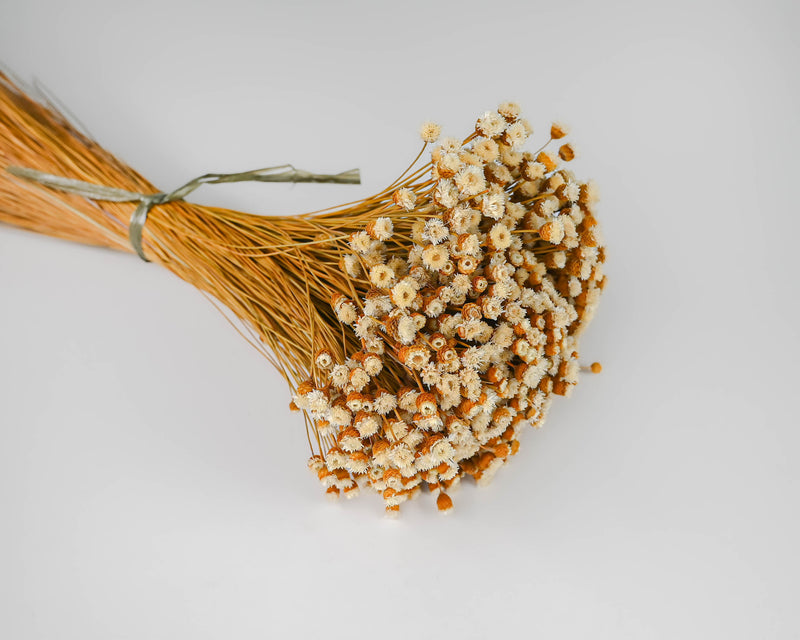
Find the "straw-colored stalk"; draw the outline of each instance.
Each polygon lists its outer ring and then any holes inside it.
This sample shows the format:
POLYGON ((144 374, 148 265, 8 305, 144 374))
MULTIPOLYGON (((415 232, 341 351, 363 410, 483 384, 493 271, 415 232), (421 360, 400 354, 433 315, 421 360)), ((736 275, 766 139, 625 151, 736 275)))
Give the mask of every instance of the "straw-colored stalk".
MULTIPOLYGON (((478 119, 475 131, 463 140, 444 139, 432 149, 428 163, 419 160, 440 135, 436 124, 422 127, 423 151, 396 182, 370 198, 325 211, 295 216, 260 216, 179 201, 153 207, 143 233, 145 254, 229 309, 253 333, 253 343, 286 379, 293 394, 292 407, 304 410, 312 456, 309 463, 330 496, 355 495, 359 484, 381 492, 389 514, 424 487, 438 491, 437 506, 447 512, 453 504, 446 490, 467 474, 485 483, 519 446, 519 432, 525 422, 541 425, 553 394, 568 395, 577 380, 577 337, 591 317, 605 281, 602 271, 604 255, 592 210, 593 190, 560 165, 575 157, 572 146, 560 143, 558 151, 519 152, 531 129, 512 102, 478 119)), ((134 204, 96 201, 20 179, 4 169, 21 166, 69 178, 144 193, 158 192, 150 183, 74 127, 53 108, 35 102, 6 77, 0 75, 0 221, 56 237, 131 252, 127 228, 134 204)), ((563 126, 553 124, 547 144, 566 135, 563 126)))

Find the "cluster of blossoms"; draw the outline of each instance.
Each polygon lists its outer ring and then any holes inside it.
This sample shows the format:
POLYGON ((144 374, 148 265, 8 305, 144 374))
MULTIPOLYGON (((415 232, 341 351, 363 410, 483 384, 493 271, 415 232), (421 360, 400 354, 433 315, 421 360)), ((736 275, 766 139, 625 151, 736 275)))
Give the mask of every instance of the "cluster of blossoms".
POLYGON ((514 103, 506 103, 477 119, 475 132, 462 142, 439 136, 439 127, 429 122, 421 129, 422 140, 432 145, 429 179, 401 184, 383 210, 351 236, 341 266, 362 296, 335 295, 330 303, 337 320, 356 336, 362 348, 339 363, 329 348, 316 352, 312 377, 298 385, 292 406, 307 413, 322 449, 308 463, 330 496, 352 496, 368 486, 382 495, 387 512, 396 513, 402 503, 426 488, 437 494, 437 507, 444 512, 453 507, 448 491, 466 475, 485 485, 518 449, 523 425, 542 425, 553 395, 568 396, 579 379, 578 337, 593 314, 605 281, 602 268, 605 256, 593 210, 593 185, 581 183, 562 165, 576 156, 562 125, 551 126, 549 143, 535 154, 520 149, 532 131, 514 103), (557 151, 546 149, 555 140, 557 151))

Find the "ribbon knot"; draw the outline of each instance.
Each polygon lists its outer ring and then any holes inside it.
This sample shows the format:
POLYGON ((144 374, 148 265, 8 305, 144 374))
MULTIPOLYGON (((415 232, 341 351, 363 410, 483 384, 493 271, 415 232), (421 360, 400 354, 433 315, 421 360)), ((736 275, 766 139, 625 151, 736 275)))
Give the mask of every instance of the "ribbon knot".
POLYGON ((145 194, 63 177, 24 167, 9 166, 5 169, 13 175, 31 182, 53 189, 82 196, 91 200, 118 202, 139 202, 130 219, 128 231, 129 241, 139 257, 146 262, 151 262, 144 254, 142 243, 142 233, 150 210, 155 206, 184 199, 190 193, 204 184, 214 184, 249 181, 264 182, 308 182, 360 184, 360 171, 355 169, 336 174, 315 174, 294 168, 291 164, 230 174, 210 173, 197 177, 171 192, 160 192, 153 194, 145 194))

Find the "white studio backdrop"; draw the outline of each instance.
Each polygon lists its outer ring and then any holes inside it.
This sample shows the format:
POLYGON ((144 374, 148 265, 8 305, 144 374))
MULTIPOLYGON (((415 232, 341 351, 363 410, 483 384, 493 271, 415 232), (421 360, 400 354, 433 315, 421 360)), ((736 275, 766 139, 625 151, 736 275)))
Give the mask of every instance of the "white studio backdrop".
POLYGON ((0 227, 0 637, 17 639, 385 637, 706 638, 798 638, 798 423, 794 389, 798 379, 797 207, 794 201, 800 109, 797 5, 791 2, 424 3, 116 2, 0 0, 0 61, 24 80, 36 79, 73 112, 101 144, 166 190, 208 171, 230 172, 290 162, 318 173, 361 167, 363 185, 227 185, 199 190, 192 200, 267 214, 302 212, 366 196, 391 182, 418 150, 417 127, 429 117, 461 136, 481 113, 507 99, 518 100, 541 137, 553 118, 570 122, 580 154, 574 169, 600 186, 599 216, 607 238, 609 285, 580 351, 585 362, 602 361, 604 373, 584 377, 570 400, 558 399, 543 430, 526 433, 519 454, 488 488, 461 487, 451 517, 439 517, 429 495, 404 506, 400 520, 388 521, 373 495, 330 505, 305 465, 308 453, 301 419, 289 411, 286 384, 197 291, 139 259, 0 227))

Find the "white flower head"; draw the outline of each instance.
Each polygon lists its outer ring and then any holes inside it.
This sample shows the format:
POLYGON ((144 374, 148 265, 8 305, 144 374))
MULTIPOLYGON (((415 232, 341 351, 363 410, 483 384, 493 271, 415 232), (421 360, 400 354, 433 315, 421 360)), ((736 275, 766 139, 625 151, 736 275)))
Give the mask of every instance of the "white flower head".
POLYGON ((420 394, 420 392, 413 389, 408 389, 402 392, 398 398, 398 405, 403 411, 414 412, 416 409, 416 401, 420 394))
POLYGON ((472 147, 473 153, 484 162, 492 162, 498 160, 500 153, 498 144, 492 138, 478 137, 473 140, 472 147))
POLYGON ((391 238, 393 231, 393 225, 392 220, 388 217, 380 217, 367 224, 366 230, 368 234, 376 240, 385 241, 391 238))
POLYGON ((506 120, 496 111, 488 111, 476 122, 476 131, 482 135, 490 138, 494 138, 500 136, 506 128, 507 124, 506 120))
POLYGON ((331 407, 329 413, 329 420, 331 424, 336 427, 342 427, 349 426, 352 420, 352 415, 345 405, 338 405, 331 407))
POLYGON ((448 238, 449 232, 445 224, 439 218, 430 218, 425 223, 422 235, 424 239, 433 244, 439 244, 448 238))
POLYGON ((540 201, 541 211, 542 215, 546 217, 554 214, 558 211, 559 203, 559 199, 552 195, 547 197, 540 201))
POLYGON ((367 414, 357 415, 354 425, 362 438, 366 438, 376 434, 380 426, 380 421, 375 416, 367 414))
POLYGON ((449 253, 447 247, 443 245, 429 245, 423 252, 423 262, 428 269, 435 271, 437 271, 443 268, 449 259, 449 253))
POLYGON ((343 263, 344 269, 348 276, 352 278, 356 278, 360 276, 361 272, 361 265, 357 256, 353 254, 346 254, 343 258, 343 263))
POLYGON ((458 202, 458 191, 452 180, 446 179, 438 181, 437 186, 434 192, 434 200, 441 206, 447 209, 455 207, 458 202))
POLYGON ((373 405, 374 410, 381 415, 386 415, 397 407, 397 397, 387 392, 381 392, 375 399, 373 405))
MULTIPOLYGON (((485 359, 485 352, 481 351, 479 347, 473 347, 466 348, 462 355, 462 363, 465 368, 476 370, 481 368, 486 364, 485 359)), ((466 385, 468 383, 463 380, 463 375, 462 377, 462 383, 466 385)))
POLYGON ((515 324, 520 324, 527 316, 525 310, 517 303, 509 303, 505 309, 505 316, 510 323, 515 324))
POLYGON ((370 375, 361 367, 355 367, 350 373, 348 382, 356 391, 360 391, 370 382, 370 375))
POLYGON ((465 256, 471 256, 477 258, 479 258, 481 254, 481 247, 480 238, 477 234, 471 233, 465 233, 459 235, 457 239, 457 248, 460 255, 465 256))
POLYGON ((539 232, 541 238, 555 245, 559 244, 564 239, 564 229, 563 222, 559 216, 551 220, 540 227, 539 232))
POLYGON ((392 300, 397 307, 403 309, 410 307, 416 298, 418 285, 414 279, 406 276, 391 289, 391 296, 392 300))
POLYGON ((528 180, 535 181, 543 178, 546 172, 546 168, 544 164, 540 162, 530 162, 525 165, 524 174, 528 180))
POLYGON ((373 377, 379 374, 383 368, 383 359, 378 354, 370 353, 364 358, 363 363, 364 370, 366 371, 369 376, 373 377))
POLYGON ((580 185, 573 181, 569 181, 564 188, 564 197, 571 202, 577 202, 580 196, 580 185))
POLYGON ((446 178, 453 176, 463 165, 464 163, 459 154, 453 151, 451 151, 441 155, 436 167, 440 176, 446 178))
POLYGON ((519 118, 521 110, 519 105, 514 102, 504 102, 498 106, 498 113, 504 117, 509 122, 514 122, 519 118))
POLYGON ((349 368, 343 364, 336 364, 332 369, 329 375, 330 380, 333 385, 338 388, 342 388, 347 384, 349 375, 349 368))
POLYGON ((323 349, 318 351, 315 357, 315 363, 318 368, 325 370, 331 368, 333 365, 333 360, 331 352, 327 349, 323 349))
POLYGON ((390 297, 387 295, 369 295, 365 298, 364 305, 364 314, 373 317, 380 317, 388 313, 392 307, 392 303, 390 297))
POLYGON ((375 337, 375 330, 378 325, 378 321, 368 316, 361 316, 356 322, 353 331, 359 339, 364 340, 375 337))
POLYGON ((392 198, 394 203, 401 208, 408 211, 413 210, 416 202, 416 194, 408 188, 401 188, 394 192, 392 198))
POLYGON ((400 318, 397 325, 397 331, 400 342, 405 345, 408 345, 414 342, 417 334, 417 329, 416 322, 409 316, 407 315, 400 318))
POLYGON ((452 137, 445 137, 441 139, 438 149, 439 148, 441 154, 460 150, 462 145, 460 141, 452 137))
POLYGON ((424 311, 425 315, 431 318, 435 318, 442 314, 445 310, 446 306, 443 300, 439 297, 432 297, 426 304, 424 311))
POLYGON ((495 321, 503 312, 503 301, 500 297, 485 297, 482 305, 484 317, 495 321))
POLYGON ((439 137, 441 133, 441 127, 437 124, 431 121, 427 121, 422 124, 419 131, 421 139, 426 143, 434 143, 439 137))
POLYGON ((449 224, 452 231, 457 234, 467 233, 472 221, 472 210, 462 206, 458 206, 451 211, 450 215, 449 224))
POLYGON ((430 362, 422 368, 420 372, 420 376, 424 384, 429 387, 437 384, 441 379, 441 375, 435 363, 430 362))
POLYGON ((516 122, 508 126, 504 134, 504 141, 513 149, 520 147, 527 139, 529 134, 523 122, 516 122))
POLYGON ((436 465, 440 464, 445 461, 451 459, 454 454, 454 450, 450 442, 446 439, 439 439, 431 448, 430 455, 433 459, 436 465))
POLYGON ((512 149, 506 145, 502 145, 500 148, 500 161, 506 166, 510 168, 515 168, 519 166, 523 159, 523 154, 512 149))
POLYGON ((384 264, 379 264, 370 268, 369 276, 370 280, 374 286, 383 289, 389 288, 394 284, 395 278, 394 272, 391 268, 384 264))
POLYGON ((510 246, 512 237, 508 228, 503 223, 496 223, 489 232, 489 239, 493 248, 498 251, 504 250, 510 246))
POLYGON ((496 220, 500 220, 503 216, 505 212, 505 202, 506 200, 504 192, 500 191, 500 192, 495 191, 484 195, 481 201, 481 210, 484 216, 496 220))
POLYGON ((368 253, 373 250, 372 238, 364 231, 359 231, 352 234, 350 241, 350 245, 354 251, 363 255, 368 253))
POLYGON ((352 324, 357 321, 358 316, 357 309, 352 301, 342 298, 336 303, 334 310, 340 322, 347 324, 352 324))
POLYGON ((471 281, 469 276, 460 273, 454 276, 452 281, 450 285, 456 293, 461 294, 467 294, 471 287, 471 281))
POLYGON ((460 193, 466 196, 475 196, 486 188, 485 178, 481 169, 475 166, 466 166, 457 173, 454 180, 457 188, 460 193))
POLYGON ((414 454, 409 446, 402 442, 398 442, 391 447, 390 456, 391 461, 400 469, 414 464, 414 454))

